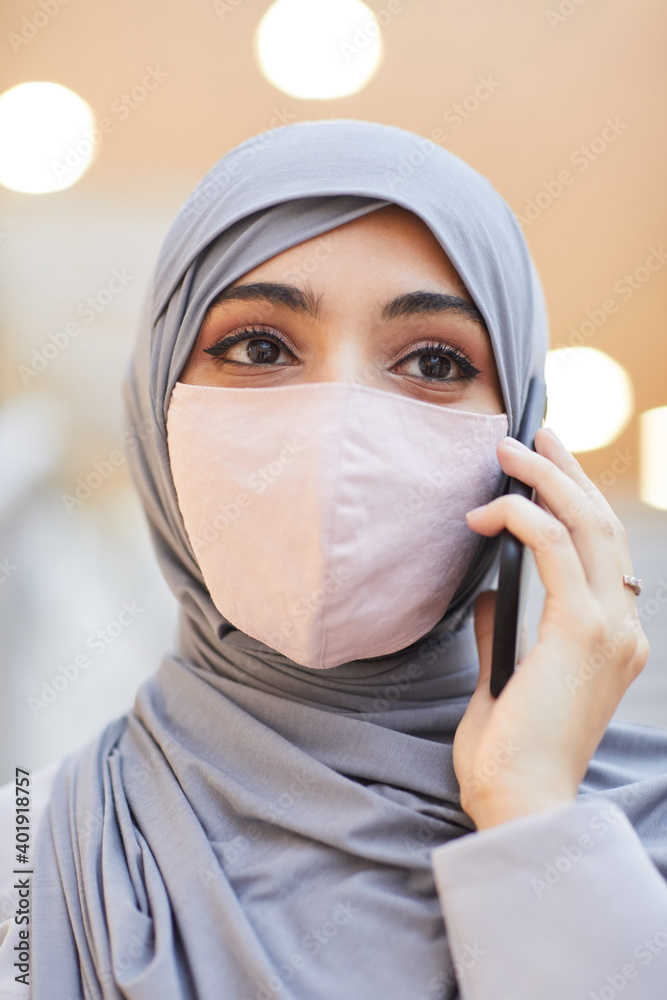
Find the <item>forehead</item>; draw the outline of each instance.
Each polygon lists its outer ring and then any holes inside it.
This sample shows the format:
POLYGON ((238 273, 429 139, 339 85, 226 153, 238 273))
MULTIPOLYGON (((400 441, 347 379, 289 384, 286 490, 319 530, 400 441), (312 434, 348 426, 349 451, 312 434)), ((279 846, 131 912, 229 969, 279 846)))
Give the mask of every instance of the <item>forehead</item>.
POLYGON ((298 243, 262 261, 234 280, 228 288, 261 278, 304 286, 325 285, 331 276, 347 270, 370 285, 382 276, 396 281, 398 269, 402 269, 407 283, 420 279, 441 282, 450 286, 457 294, 471 302, 472 296, 443 247, 428 225, 416 214, 397 204, 390 204, 298 243))

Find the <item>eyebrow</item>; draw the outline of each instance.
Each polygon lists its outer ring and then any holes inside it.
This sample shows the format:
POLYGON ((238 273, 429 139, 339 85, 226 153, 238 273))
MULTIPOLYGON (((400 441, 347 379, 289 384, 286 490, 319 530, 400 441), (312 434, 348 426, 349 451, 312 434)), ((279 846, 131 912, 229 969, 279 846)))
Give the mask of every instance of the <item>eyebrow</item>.
MULTIPOLYGON (((381 318, 386 320, 422 314, 433 314, 454 313, 466 316, 474 321, 488 334, 488 329, 483 315, 474 303, 456 295, 425 291, 415 291, 400 295, 384 304, 381 311, 381 318)), ((316 319, 320 318, 321 296, 316 296, 309 290, 302 290, 293 285, 269 282, 254 283, 234 285, 223 290, 211 303, 209 310, 221 303, 232 300, 248 300, 269 302, 283 306, 316 319)))

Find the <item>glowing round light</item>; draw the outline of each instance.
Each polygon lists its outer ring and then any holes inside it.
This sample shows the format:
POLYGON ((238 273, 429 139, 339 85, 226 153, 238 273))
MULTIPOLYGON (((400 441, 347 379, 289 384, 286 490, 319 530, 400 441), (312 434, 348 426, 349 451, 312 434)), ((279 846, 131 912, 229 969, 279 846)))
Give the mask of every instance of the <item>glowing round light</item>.
POLYGON ((263 17, 258 27, 255 41, 258 61, 265 76, 276 88, 293 97, 303 99, 332 99, 356 93, 364 87, 378 68, 382 50, 380 25, 373 11, 360 0, 275 0, 263 17))
POLYGON ((640 416, 640 499, 645 503, 658 509, 667 510, 667 405, 643 412, 640 416))
POLYGON ((15 86, 0 96, 0 184, 15 191, 30 193, 45 193, 64 189, 73 185, 87 169, 93 157, 95 124, 92 110, 84 100, 69 89, 58 84, 46 82, 30 82, 15 86))
POLYGON ((613 441, 627 425, 632 415, 634 406, 632 385, 626 370, 608 355, 594 348, 578 347, 550 351, 547 356, 545 374, 547 384, 548 406, 545 423, 554 429, 567 449, 573 452, 582 452, 604 447, 613 441))

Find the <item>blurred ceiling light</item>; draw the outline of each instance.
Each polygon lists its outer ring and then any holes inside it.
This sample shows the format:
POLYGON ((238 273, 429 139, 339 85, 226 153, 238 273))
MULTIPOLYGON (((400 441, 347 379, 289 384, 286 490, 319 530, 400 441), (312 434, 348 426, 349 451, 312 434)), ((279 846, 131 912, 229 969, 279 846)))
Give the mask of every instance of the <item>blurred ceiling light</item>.
POLYGON ((0 95, 0 184, 15 191, 30 193, 47 193, 70 187, 80 178, 92 161, 94 150, 94 116, 88 104, 74 92, 58 84, 47 82, 30 82, 17 85, 0 95))
POLYGON ((362 89, 374 75, 380 63, 382 49, 379 23, 373 11, 360 0, 275 0, 263 16, 256 33, 256 51, 261 70, 270 83, 290 96, 301 99, 331 99, 350 95, 362 89))
POLYGON ((640 413, 640 498, 644 503, 659 509, 667 510, 667 405, 640 413))
POLYGON ((627 425, 633 413, 634 403, 631 380, 625 369, 608 355, 594 348, 577 347, 554 350, 547 353, 545 370, 548 398, 548 406, 545 424, 553 428, 567 449, 573 452, 583 452, 600 448, 612 443, 627 425))

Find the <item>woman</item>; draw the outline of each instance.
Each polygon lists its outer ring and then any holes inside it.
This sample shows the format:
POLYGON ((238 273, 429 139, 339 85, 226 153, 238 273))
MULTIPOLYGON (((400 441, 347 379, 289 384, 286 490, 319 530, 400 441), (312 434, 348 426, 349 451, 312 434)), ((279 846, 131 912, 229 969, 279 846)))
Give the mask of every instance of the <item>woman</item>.
MULTIPOLYGON (((134 708, 58 769, 34 848, 31 990, 37 1000, 75 998, 385 998, 501 1000, 663 996, 667 970, 667 733, 657 728, 609 722, 649 652, 637 615, 627 540, 611 509, 553 433, 538 430, 535 454, 514 444, 530 377, 543 371, 548 329, 540 285, 522 234, 509 208, 487 181, 452 154, 406 131, 373 123, 337 120, 289 125, 227 153, 183 206, 159 257, 151 304, 125 384, 133 469, 163 572, 181 604, 178 647, 139 690, 134 708), (484 589, 493 572, 499 531, 506 527, 531 548, 547 593, 537 641, 496 701, 489 694, 493 594, 484 589), (535 486, 540 503, 502 495, 508 475, 535 486)), ((18 928, 9 922, 1 952, 4 996, 27 996, 12 968, 18 928)))

